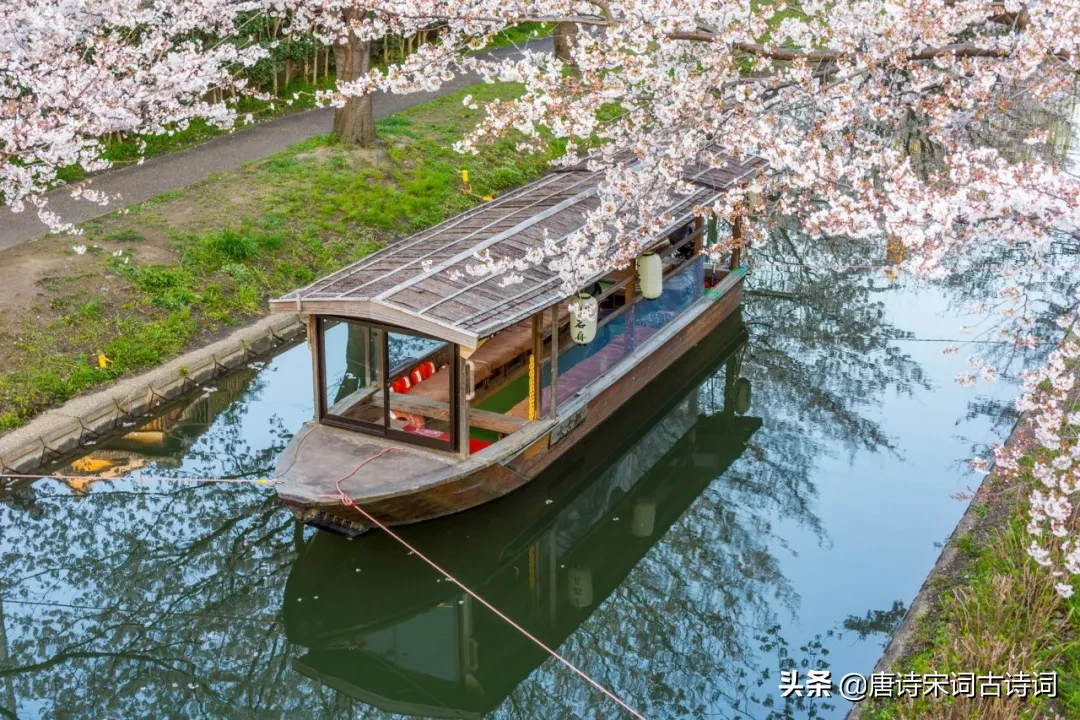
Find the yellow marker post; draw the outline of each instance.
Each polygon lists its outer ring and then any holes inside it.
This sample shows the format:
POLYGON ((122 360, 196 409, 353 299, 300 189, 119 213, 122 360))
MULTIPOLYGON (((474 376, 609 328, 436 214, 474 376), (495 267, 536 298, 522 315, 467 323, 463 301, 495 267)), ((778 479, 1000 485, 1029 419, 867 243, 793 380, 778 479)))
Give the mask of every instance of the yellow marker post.
POLYGON ((535 354, 531 354, 529 358, 529 390, 528 413, 528 419, 530 422, 535 420, 536 416, 536 396, 535 389, 536 385, 535 381, 536 373, 536 359, 535 354))

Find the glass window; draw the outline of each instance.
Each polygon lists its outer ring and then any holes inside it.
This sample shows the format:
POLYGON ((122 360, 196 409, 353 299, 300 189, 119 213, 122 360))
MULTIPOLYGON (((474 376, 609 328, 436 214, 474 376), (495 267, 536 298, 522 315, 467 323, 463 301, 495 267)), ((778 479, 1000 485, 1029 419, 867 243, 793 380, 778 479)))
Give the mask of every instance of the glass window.
POLYGON ((321 417, 324 421, 419 444, 453 450, 455 446, 454 433, 455 403, 456 345, 394 329, 338 318, 319 318, 319 353, 321 360, 321 417))
POLYGON ((454 386, 450 369, 452 346, 444 341, 396 332, 387 332, 390 373, 390 428, 415 436, 448 443, 452 433, 451 397, 454 386))
POLYGON ((349 321, 324 321, 322 339, 323 376, 327 415, 383 427, 385 423, 384 401, 382 392, 383 380, 381 357, 382 330, 349 321))

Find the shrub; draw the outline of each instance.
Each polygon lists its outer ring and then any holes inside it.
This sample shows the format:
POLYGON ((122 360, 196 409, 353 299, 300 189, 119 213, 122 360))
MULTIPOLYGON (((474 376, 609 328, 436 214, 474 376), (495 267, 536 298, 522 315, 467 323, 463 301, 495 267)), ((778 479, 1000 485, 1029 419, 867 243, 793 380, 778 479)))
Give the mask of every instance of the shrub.
POLYGON ((203 237, 202 244, 209 254, 217 256, 231 262, 242 262, 252 259, 257 253, 258 249, 256 243, 251 237, 227 228, 217 232, 209 234, 203 237))

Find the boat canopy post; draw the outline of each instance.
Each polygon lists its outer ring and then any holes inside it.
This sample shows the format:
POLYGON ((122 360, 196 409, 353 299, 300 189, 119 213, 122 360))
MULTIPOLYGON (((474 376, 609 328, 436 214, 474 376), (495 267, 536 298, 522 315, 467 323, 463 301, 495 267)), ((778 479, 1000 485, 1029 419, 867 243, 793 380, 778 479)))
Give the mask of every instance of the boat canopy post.
POLYGON ((305 318, 307 341, 312 363, 312 374, 313 390, 315 401, 315 418, 321 418, 325 411, 323 399, 321 361, 318 350, 320 344, 317 337, 318 329, 317 317, 313 314, 308 314, 305 318))
POLYGON ((560 331, 559 310, 559 304, 554 304, 551 309, 552 316, 551 323, 551 347, 549 405, 550 418, 555 419, 557 416, 557 390, 558 368, 558 358, 559 348, 558 343, 560 331))
MULTIPOLYGON (((471 351, 456 345, 453 350, 458 359, 456 365, 457 379, 457 432, 458 452, 464 458, 468 458, 470 454, 470 400, 473 394, 473 376, 470 363, 465 353, 471 354, 471 351)), ((451 422, 455 422, 452 417, 451 422)))
POLYGON ((730 262, 730 269, 734 270, 739 267, 741 260, 740 256, 741 252, 741 243, 743 239, 743 217, 740 213, 734 220, 732 228, 732 237, 734 242, 730 262))
POLYGON ((531 315, 532 347, 532 357, 530 361, 529 394, 530 403, 528 420, 532 421, 539 418, 541 405, 543 335, 542 334, 542 323, 543 309, 531 315))

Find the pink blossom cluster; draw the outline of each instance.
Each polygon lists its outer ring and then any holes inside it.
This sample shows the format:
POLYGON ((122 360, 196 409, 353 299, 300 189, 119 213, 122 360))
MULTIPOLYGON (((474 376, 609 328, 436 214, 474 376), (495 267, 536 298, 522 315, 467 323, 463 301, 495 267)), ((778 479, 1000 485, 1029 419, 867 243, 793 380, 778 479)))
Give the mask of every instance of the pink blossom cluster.
POLYGON ((1080 547, 1076 532, 1075 501, 1080 488, 1080 444, 1077 433, 1080 428, 1080 412, 1076 411, 1078 399, 1076 377, 1080 355, 1080 316, 1072 312, 1058 319, 1067 334, 1065 340, 1051 354, 1045 367, 1023 374, 1022 395, 1017 399, 1017 407, 1023 414, 1012 443, 994 448, 995 470, 1000 477, 1012 481, 1030 482, 1030 517, 1027 529, 1032 539, 1028 552, 1040 564, 1050 568, 1057 579, 1056 587, 1061 596, 1068 597, 1075 592, 1069 578, 1080 574, 1080 547))
MULTIPOLYGON (((211 88, 242 88, 243 84, 232 76, 236 68, 252 66, 265 51, 226 40, 235 38, 254 3, 209 0, 197 2, 149 2, 133 0, 0 0, 0 197, 12 210, 21 211, 27 202, 38 208, 40 217, 57 231, 71 227, 47 208, 41 193, 58 182, 59 170, 77 164, 89 173, 109 167, 101 155, 101 138, 111 133, 151 135, 184 128, 193 118, 202 118, 219 127, 231 127, 236 116, 227 104, 207 102, 204 97, 211 88)), ((101 194, 82 187, 75 194, 93 203, 107 201, 101 194)))

